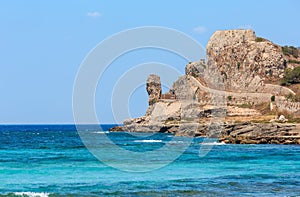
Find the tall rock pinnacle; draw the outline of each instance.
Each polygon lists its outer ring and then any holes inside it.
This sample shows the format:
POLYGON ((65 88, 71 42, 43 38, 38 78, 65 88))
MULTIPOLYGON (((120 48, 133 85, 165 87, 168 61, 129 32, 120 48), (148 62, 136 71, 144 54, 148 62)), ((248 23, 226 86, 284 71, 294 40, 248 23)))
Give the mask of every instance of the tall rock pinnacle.
POLYGON ((159 76, 152 74, 148 77, 146 84, 146 89, 148 93, 149 97, 148 103, 149 101, 149 106, 150 106, 157 102, 161 97, 161 91, 162 93, 160 78, 159 76))

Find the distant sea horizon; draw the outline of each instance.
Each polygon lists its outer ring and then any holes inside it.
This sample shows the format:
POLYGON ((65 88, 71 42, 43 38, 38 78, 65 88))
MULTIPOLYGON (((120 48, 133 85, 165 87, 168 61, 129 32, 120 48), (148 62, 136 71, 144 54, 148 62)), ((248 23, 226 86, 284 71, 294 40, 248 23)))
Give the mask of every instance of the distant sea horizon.
POLYGON ((29 125, 29 126, 32 125, 123 125, 123 123, 99 123, 101 124, 97 123, 85 123, 81 124, 71 123, 0 123, 0 126, 13 125, 26 125, 24 126, 29 125))

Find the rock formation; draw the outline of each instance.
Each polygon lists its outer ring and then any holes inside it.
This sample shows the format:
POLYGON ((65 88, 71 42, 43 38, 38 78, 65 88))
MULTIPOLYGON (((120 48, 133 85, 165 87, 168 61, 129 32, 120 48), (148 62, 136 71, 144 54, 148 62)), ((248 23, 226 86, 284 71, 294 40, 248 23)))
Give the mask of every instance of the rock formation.
POLYGON ((185 75, 174 82, 168 93, 162 95, 160 76, 150 75, 147 80, 146 87, 149 97, 149 105, 145 116, 138 118, 124 120, 124 126, 112 129, 134 132, 168 132, 176 135, 217 137, 227 143, 267 143, 300 144, 300 125, 295 124, 255 123, 250 122, 257 121, 268 122, 274 118, 275 113, 282 111, 289 113, 300 113, 300 103, 294 103, 287 100, 287 95, 296 95, 291 89, 281 86, 277 83, 283 76, 288 62, 282 51, 281 47, 265 39, 257 38, 253 30, 229 30, 214 32, 207 45, 207 62, 203 60, 188 63, 185 68, 185 75), (212 130, 211 123, 220 125, 217 133, 212 130))
POLYGON ((247 123, 242 123, 228 124, 224 125, 224 130, 218 137, 221 142, 239 144, 300 144, 300 134, 299 136, 300 124, 278 124, 280 123, 273 124, 251 123, 245 122, 247 123))
POLYGON ((156 75, 152 74, 148 77, 148 78, 146 82, 146 89, 149 97, 148 101, 149 105, 148 109, 146 113, 146 115, 148 115, 152 112, 153 108, 153 105, 157 102, 158 102, 161 97, 161 93, 162 93, 160 77, 156 75))
POLYGON ((262 87, 264 81, 273 81, 283 77, 284 71, 286 67, 281 49, 280 47, 267 40, 258 41, 254 31, 250 30, 230 30, 226 31, 216 31, 210 39, 207 45, 207 53, 208 65, 215 65, 217 66, 223 80, 228 91, 243 92, 255 92, 262 87))
POLYGON ((162 89, 161 91, 161 86, 160 77, 156 75, 152 74, 148 77, 146 84, 146 89, 149 96, 149 105, 153 105, 155 103, 160 100, 162 89))

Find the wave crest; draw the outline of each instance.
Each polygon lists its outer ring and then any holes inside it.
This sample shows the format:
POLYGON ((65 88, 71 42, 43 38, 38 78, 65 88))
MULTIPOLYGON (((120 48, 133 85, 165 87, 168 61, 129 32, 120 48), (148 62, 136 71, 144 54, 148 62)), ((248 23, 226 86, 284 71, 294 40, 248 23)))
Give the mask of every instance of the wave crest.
POLYGON ((17 196, 24 197, 49 197, 50 194, 49 193, 39 192, 14 192, 13 194, 17 196))

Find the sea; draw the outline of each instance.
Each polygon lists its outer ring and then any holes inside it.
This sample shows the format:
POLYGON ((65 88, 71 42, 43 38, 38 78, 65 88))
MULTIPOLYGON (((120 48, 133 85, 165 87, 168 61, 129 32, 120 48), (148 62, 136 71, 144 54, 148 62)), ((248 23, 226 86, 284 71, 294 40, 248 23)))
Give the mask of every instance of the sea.
POLYGON ((125 132, 108 132, 108 129, 115 125, 88 125, 79 128, 74 125, 0 125, 0 196, 7 196, 11 197, 20 196, 26 197, 85 196, 300 196, 300 145, 273 145, 269 144, 261 145, 222 144, 215 141, 209 141, 205 138, 196 138, 176 137, 170 134, 160 133, 153 133, 137 134, 125 132), (93 144, 88 144, 88 139, 92 140, 93 144), (202 150, 208 150, 203 154, 199 154, 202 150), (131 156, 135 153, 139 159, 131 156), (86 133, 87 139, 81 136, 86 133), (101 156, 102 152, 105 157, 101 156))

